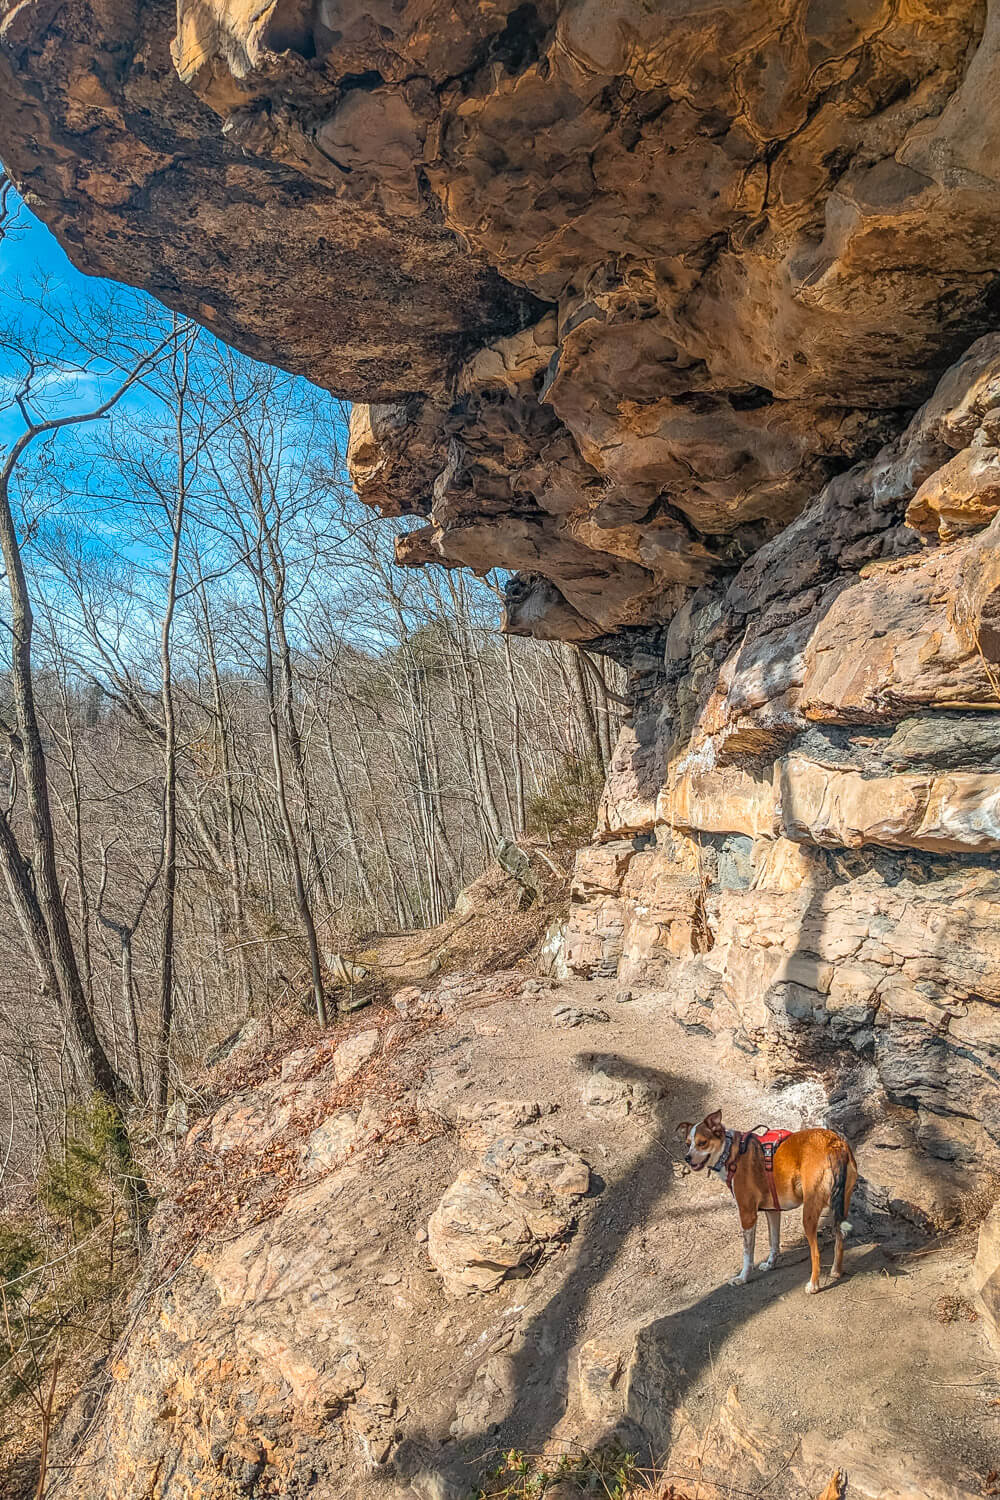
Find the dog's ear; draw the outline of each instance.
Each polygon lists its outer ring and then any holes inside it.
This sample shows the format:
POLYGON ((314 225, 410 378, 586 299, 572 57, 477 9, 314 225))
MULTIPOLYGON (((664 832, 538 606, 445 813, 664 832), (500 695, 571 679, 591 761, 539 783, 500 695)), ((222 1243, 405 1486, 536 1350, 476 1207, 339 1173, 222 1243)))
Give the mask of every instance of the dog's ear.
POLYGON ((675 1128, 675 1135, 681 1139, 686 1139, 689 1135, 693 1127, 692 1122, 684 1121, 677 1124, 675 1128))
POLYGON ((722 1133, 722 1109, 714 1111, 706 1117, 704 1123, 709 1130, 716 1134, 722 1133))

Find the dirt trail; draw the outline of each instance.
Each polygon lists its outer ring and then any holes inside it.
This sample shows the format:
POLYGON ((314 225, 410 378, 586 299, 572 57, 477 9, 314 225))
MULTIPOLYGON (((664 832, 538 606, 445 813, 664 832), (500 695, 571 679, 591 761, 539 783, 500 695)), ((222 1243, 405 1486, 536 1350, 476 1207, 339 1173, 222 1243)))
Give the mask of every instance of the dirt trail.
MULTIPOLYGON (((573 981, 540 996, 465 1010, 423 1045, 430 1090, 441 1098, 523 1098, 556 1103, 551 1129, 585 1156, 603 1180, 587 1207, 556 1286, 551 1268, 534 1287, 510 1282, 493 1297, 518 1311, 517 1390, 506 1416, 490 1430, 497 1445, 540 1446, 582 1434, 591 1439, 614 1424, 616 1392, 628 1383, 628 1412, 665 1451, 689 1418, 696 1431, 712 1425, 733 1387, 752 1434, 746 1441, 758 1466, 774 1462, 773 1494, 799 1488, 791 1473, 802 1461, 800 1438, 820 1468, 859 1432, 880 1473, 907 1475, 908 1494, 944 1493, 950 1485, 981 1494, 986 1475, 1000 1463, 1000 1370, 988 1353, 964 1299, 973 1249, 970 1237, 933 1244, 888 1217, 867 1214, 858 1195, 843 1282, 826 1289, 832 1242, 823 1240, 824 1291, 815 1299, 804 1296, 807 1254, 798 1213, 783 1216, 782 1252, 776 1269, 739 1288, 728 1283, 740 1266, 740 1234, 734 1204, 717 1179, 682 1171, 672 1125, 721 1106, 727 1123, 745 1128, 761 1122, 793 1128, 822 1120, 823 1094, 812 1084, 770 1093, 712 1039, 688 1035, 662 1017, 654 995, 617 1005, 614 986, 573 981), (606 1107, 584 1108, 580 1094, 598 1054, 609 1077, 643 1082, 663 1092, 652 1118, 618 1117, 606 1107), (566 1002, 607 1011, 611 1020, 561 1028, 552 1018, 553 1005, 566 1002), (609 1378, 584 1378, 592 1350, 580 1355, 580 1345, 595 1340, 608 1346, 609 1378)), ((761 1218, 757 1260, 766 1254, 767 1230, 761 1218)))
MULTIPOLYGON (((550 984, 509 972, 443 975, 393 1008, 376 1006, 293 1053, 192 1125, 178 1167, 196 1237, 144 1303, 113 1364, 63 1433, 54 1495, 63 1500, 247 1493, 329 1500, 467 1500, 501 1453, 592 1449, 611 1438, 669 1464, 668 1473, 684 1500, 815 1500, 837 1467, 849 1469, 849 1500, 966 1500, 991 1494, 989 1473, 1000 1467, 1000 1368, 967 1315, 973 1235, 933 1243, 855 1196, 844 1280, 813 1298, 804 1294, 807 1253, 797 1213, 784 1217, 784 1248, 776 1270, 734 1287, 742 1245, 735 1205, 718 1180, 683 1168, 673 1126, 721 1107, 732 1126, 821 1124, 825 1097, 815 1081, 770 1092, 752 1078, 752 1059, 664 1018, 662 993, 617 1004, 613 984, 550 984), (608 1014, 571 1027, 553 1011, 566 1006, 608 1014), (368 1059, 342 1088, 342 1047, 368 1059)), ((161 1250, 191 1224, 165 1206, 161 1250)))

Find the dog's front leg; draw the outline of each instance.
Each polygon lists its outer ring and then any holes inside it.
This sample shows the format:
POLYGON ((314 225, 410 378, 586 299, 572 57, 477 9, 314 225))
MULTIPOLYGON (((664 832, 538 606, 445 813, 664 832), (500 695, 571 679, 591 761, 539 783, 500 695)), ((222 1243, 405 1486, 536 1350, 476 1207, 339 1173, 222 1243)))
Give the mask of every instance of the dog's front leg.
POLYGON ((731 1281, 731 1285, 742 1285, 746 1283, 752 1270, 756 1235, 756 1215, 749 1226, 743 1225, 743 1261, 741 1273, 731 1281))
POLYGON ((770 1271, 774 1266, 779 1252, 781 1225, 781 1213, 775 1210, 766 1210, 769 1233, 769 1253, 766 1259, 760 1263, 757 1269, 762 1272, 770 1271))

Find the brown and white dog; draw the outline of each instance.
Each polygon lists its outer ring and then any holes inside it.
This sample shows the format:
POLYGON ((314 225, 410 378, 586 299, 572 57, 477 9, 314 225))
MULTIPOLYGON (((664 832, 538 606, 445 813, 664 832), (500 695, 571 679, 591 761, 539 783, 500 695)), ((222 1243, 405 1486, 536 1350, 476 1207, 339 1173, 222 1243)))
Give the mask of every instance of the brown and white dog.
POLYGON ((810 1294, 819 1291, 820 1265, 817 1231, 822 1212, 832 1206, 836 1241, 831 1281, 841 1278, 845 1236, 852 1229, 847 1217, 858 1173, 854 1157, 847 1140, 831 1130, 815 1128, 789 1133, 774 1148, 769 1172, 764 1150, 755 1135, 725 1128, 720 1110, 716 1110, 699 1123, 681 1122, 675 1132, 686 1141, 685 1161, 695 1170, 714 1170, 730 1188, 739 1210, 744 1246, 742 1270, 731 1284, 744 1285, 752 1271, 758 1211, 767 1212, 770 1242, 769 1255, 757 1269, 771 1271, 779 1250, 781 1213, 802 1205, 804 1229, 811 1253, 811 1275, 805 1289, 810 1294))

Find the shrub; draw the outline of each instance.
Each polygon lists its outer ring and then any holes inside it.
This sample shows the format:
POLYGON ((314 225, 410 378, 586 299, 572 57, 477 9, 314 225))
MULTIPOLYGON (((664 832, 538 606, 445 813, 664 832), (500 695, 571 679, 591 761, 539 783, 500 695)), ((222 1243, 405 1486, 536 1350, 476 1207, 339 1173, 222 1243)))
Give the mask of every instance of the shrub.
POLYGON ((36 1238, 27 1227, 16 1222, 0 1223, 0 1285, 11 1300, 19 1297, 25 1275, 42 1257, 43 1252, 36 1238))
POLYGON ((45 1436, 55 1415, 84 1381, 96 1355, 108 1353, 119 1330, 138 1261, 132 1188, 125 1139, 117 1111, 97 1097, 69 1117, 62 1151, 49 1157, 39 1174, 33 1214, 8 1215, 0 1224, 0 1495, 33 1495, 44 1460, 45 1436))
POLYGON ((108 1213, 115 1190, 115 1178, 122 1166, 120 1136, 117 1113, 109 1103, 94 1095, 88 1103, 71 1114, 63 1153, 45 1162, 38 1183, 38 1199, 55 1223, 67 1231, 73 1240, 93 1230, 108 1213))
POLYGON ((550 839, 578 842, 589 839, 595 824, 604 783, 604 772, 598 761, 592 756, 567 755, 559 769, 527 803, 526 814, 527 831, 550 839))
POLYGON ((668 1493, 668 1488, 655 1471, 642 1467, 636 1455, 613 1445, 593 1452, 582 1451, 550 1457, 529 1455, 517 1450, 508 1451, 499 1465, 490 1471, 473 1495, 473 1500, 544 1500, 545 1495, 558 1487, 561 1494, 568 1491, 586 1495, 599 1495, 605 1500, 659 1500, 668 1493))

